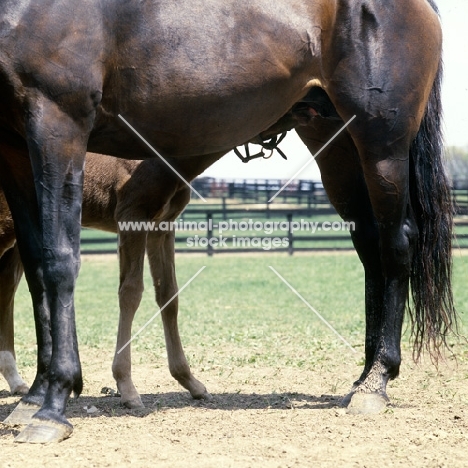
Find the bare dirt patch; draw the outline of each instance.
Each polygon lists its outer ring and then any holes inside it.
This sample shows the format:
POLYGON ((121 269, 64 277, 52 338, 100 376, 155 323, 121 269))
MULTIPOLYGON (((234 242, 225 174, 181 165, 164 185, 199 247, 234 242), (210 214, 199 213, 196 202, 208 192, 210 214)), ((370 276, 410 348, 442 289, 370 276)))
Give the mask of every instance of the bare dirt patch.
MULTIPOLYGON (((161 467, 297 467, 309 466, 332 467, 391 466, 434 467, 464 467, 468 465, 468 365, 465 360, 441 366, 438 374, 430 364, 415 366, 406 354, 401 377, 391 384, 389 393, 393 403, 384 414, 370 416, 350 416, 337 405, 360 370, 354 361, 351 365, 345 354, 331 356, 326 369, 316 371, 284 368, 245 366, 229 369, 213 368, 195 372, 213 394, 213 402, 195 402, 171 377, 164 366, 154 369, 154 365, 145 362, 135 365, 135 380, 146 408, 142 410, 127 410, 119 406, 119 398, 100 394, 102 387, 114 386, 107 358, 99 350, 85 348, 81 351, 86 380, 83 396, 70 402, 67 414, 76 429, 71 438, 57 445, 39 446, 14 444, 13 439, 19 429, 0 425, 1 467, 18 467, 26 465, 60 467, 156 466, 161 467), (96 412, 88 414, 84 407, 96 407, 96 412)), ((18 399, 3 390, 0 394, 0 416, 2 420, 14 407, 18 399)), ((32 379, 32 369, 25 377, 32 379)))

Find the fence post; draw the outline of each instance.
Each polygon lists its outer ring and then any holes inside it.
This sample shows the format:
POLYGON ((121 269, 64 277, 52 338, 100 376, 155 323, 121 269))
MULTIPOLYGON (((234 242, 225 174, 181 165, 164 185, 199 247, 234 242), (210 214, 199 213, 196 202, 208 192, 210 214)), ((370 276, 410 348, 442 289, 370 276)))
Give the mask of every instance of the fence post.
POLYGON ((223 220, 225 220, 227 219, 226 206, 226 197, 223 196, 222 201, 223 220))
POLYGON ((211 212, 207 213, 207 242, 208 240, 207 247, 207 252, 208 256, 213 256, 214 250, 211 244, 211 240, 213 235, 212 228, 212 219, 213 217, 211 212))
POLYGON ((288 251, 289 255, 293 255, 294 250, 293 243, 292 221, 293 216, 291 212, 287 214, 288 226, 288 251))

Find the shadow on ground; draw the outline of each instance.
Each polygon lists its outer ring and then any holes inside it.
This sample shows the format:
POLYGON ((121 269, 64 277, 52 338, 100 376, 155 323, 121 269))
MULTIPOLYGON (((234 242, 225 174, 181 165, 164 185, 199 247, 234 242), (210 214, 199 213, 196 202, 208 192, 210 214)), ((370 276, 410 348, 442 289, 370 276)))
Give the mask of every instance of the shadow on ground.
MULTIPOLYGON (((194 400, 188 393, 169 392, 158 394, 145 394, 141 395, 145 408, 132 410, 122 407, 119 396, 86 396, 70 399, 67 409, 67 418, 81 417, 120 417, 125 416, 144 417, 155 412, 186 408, 202 408, 210 410, 224 410, 228 411, 243 410, 281 410, 328 409, 339 406, 342 396, 332 395, 325 395, 317 396, 300 393, 245 394, 241 393, 220 393, 212 395, 212 400, 194 400)), ((11 402, 12 397, 8 394, 9 403, 1 404, 1 398, 7 396, 0 392, 0 421, 4 420, 16 406, 20 397, 11 402)), ((0 426, 0 437, 6 431, 11 434, 11 428, 0 426)))

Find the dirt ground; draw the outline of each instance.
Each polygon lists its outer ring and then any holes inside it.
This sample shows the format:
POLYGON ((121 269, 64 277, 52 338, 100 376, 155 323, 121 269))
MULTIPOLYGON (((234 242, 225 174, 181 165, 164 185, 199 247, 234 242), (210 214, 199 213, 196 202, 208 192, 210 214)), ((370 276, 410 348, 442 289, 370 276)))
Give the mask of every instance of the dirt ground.
MULTIPOLYGON (((149 362, 135 365, 134 377, 146 408, 142 410, 127 410, 120 407, 119 398, 101 394, 101 388, 114 385, 108 363, 97 350, 84 349, 81 356, 84 364, 85 388, 83 396, 71 402, 67 413, 75 429, 71 438, 59 444, 43 446, 16 444, 12 442, 19 429, 0 424, 0 467, 36 466, 79 467, 157 466, 162 467, 371 467, 380 466, 445 467, 468 467, 468 363, 462 359, 440 367, 438 374, 430 364, 414 365, 406 355, 400 378, 391 384, 388 392, 393 404, 383 414, 368 416, 351 416, 338 406, 341 396, 345 394, 359 369, 355 362, 350 364, 343 356, 334 356, 329 369, 318 372, 291 369, 242 367, 225 370, 214 368, 195 373, 207 386, 214 398, 210 403, 194 401, 171 377, 164 367, 153 369, 149 362), (96 407, 96 412, 88 414, 86 408, 96 407)), ((0 415, 1 421, 13 409, 18 399, 3 390, 0 394, 0 415)), ((23 377, 31 381, 31 372, 23 377)))

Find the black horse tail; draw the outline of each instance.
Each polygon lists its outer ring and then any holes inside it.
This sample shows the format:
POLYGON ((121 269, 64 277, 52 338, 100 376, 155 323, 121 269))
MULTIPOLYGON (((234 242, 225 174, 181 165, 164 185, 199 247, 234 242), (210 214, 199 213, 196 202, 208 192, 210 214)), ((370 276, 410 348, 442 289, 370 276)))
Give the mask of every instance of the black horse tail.
POLYGON ((436 363, 441 354, 441 348, 447 347, 447 338, 450 332, 454 331, 458 333, 457 316, 454 305, 451 283, 452 265, 452 233, 454 212, 449 181, 444 168, 444 152, 442 130, 441 88, 442 74, 442 60, 439 67, 419 131, 410 148, 410 194, 412 208, 417 222, 418 236, 414 250, 410 278, 413 304, 410 310, 412 333, 414 340, 413 356, 417 361, 424 347, 436 363))

